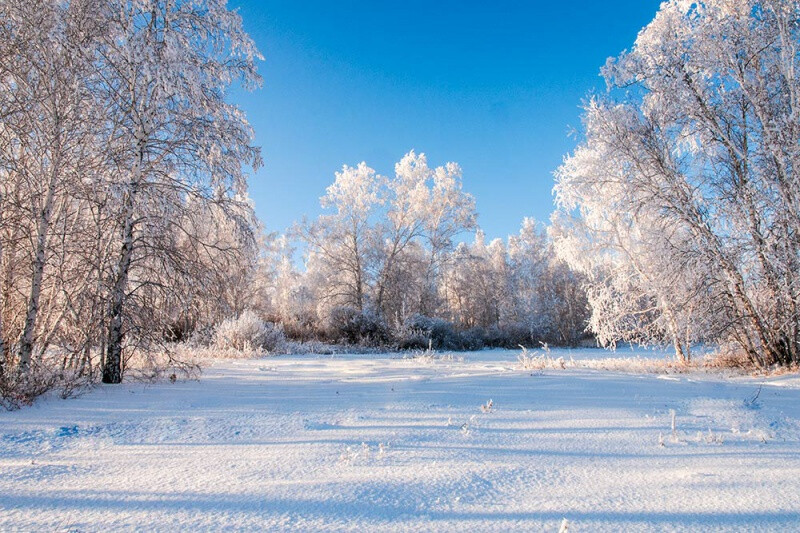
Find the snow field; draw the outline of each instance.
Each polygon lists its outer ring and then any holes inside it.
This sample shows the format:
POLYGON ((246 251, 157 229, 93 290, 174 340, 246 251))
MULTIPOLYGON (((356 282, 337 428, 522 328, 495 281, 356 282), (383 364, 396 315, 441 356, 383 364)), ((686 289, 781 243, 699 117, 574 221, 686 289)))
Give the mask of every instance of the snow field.
MULTIPOLYGON (((322 356, 282 356, 269 359, 219 361, 206 370, 200 381, 102 387, 74 400, 45 400, 28 409, 0 415, 0 530, 73 531, 181 530, 374 531, 557 531, 566 517, 570 531, 796 530, 800 526, 800 378, 726 379, 707 374, 659 375, 617 373, 584 368, 521 370, 516 351, 497 350, 419 361, 394 355, 322 356)), ((552 356, 593 363, 603 352, 553 350, 552 356)))

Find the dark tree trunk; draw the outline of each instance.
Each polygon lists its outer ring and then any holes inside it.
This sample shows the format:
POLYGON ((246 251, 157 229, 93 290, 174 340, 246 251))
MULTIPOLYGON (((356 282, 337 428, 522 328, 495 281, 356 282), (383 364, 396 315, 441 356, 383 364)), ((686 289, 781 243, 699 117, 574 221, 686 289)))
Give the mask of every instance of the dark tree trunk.
POLYGON ((141 181, 146 143, 143 136, 137 144, 137 157, 136 164, 133 170, 133 176, 123 209, 123 224, 121 253, 117 265, 110 301, 106 356, 104 361, 102 383, 115 384, 121 383, 123 371, 122 360, 122 345, 124 338, 123 316, 126 300, 129 271, 132 261, 134 242, 134 215, 136 198, 141 181))

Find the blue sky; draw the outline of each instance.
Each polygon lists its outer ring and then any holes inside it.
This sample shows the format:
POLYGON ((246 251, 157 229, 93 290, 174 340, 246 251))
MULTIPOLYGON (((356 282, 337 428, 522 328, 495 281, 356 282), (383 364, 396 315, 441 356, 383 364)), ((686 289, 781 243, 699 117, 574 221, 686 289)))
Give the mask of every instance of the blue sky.
POLYGON ((480 225, 492 239, 517 232, 522 218, 529 215, 546 222, 552 209, 553 172, 578 140, 568 133, 580 127, 580 103, 589 92, 606 90, 598 71, 607 58, 631 46, 639 30, 654 17, 659 0, 547 2, 498 0, 492 1, 312 1, 230 0, 230 7, 239 8, 246 28, 266 58, 260 67, 265 87, 251 94, 234 93, 232 97, 248 114, 266 163, 251 179, 251 194, 258 214, 269 231, 281 231, 305 215, 313 217, 320 213, 318 200, 343 164, 354 165, 363 160, 383 174, 392 173, 394 162, 411 149, 427 153, 429 165, 457 161, 464 170, 464 189, 476 197, 480 225))

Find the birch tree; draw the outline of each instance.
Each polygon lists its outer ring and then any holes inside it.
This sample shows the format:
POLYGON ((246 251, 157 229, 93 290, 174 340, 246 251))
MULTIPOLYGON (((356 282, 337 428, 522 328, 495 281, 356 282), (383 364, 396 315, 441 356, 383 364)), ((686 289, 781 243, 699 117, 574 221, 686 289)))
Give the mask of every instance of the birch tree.
POLYGON ((458 245, 450 261, 451 265, 446 272, 444 281, 447 286, 447 299, 446 304, 455 323, 467 328, 499 326, 505 322, 508 317, 509 289, 509 276, 506 249, 502 239, 495 239, 487 244, 484 233, 478 230, 472 243, 458 245))
POLYGON ((252 132, 242 112, 226 101, 226 90, 233 82, 240 82, 247 88, 255 87, 260 82, 255 65, 260 56, 253 43, 243 30, 240 17, 226 8, 224 0, 175 1, 167 0, 138 0, 133 2, 109 2, 102 11, 108 26, 108 37, 100 52, 115 148, 116 169, 112 184, 120 200, 115 212, 119 251, 111 271, 107 344, 103 374, 103 382, 118 383, 122 377, 122 354, 129 300, 133 291, 154 283, 145 276, 132 278, 139 261, 162 259, 175 265, 180 263, 158 248, 171 245, 158 238, 180 231, 172 223, 184 209, 186 197, 202 203, 214 203, 224 210, 226 204, 242 205, 246 185, 244 167, 259 165, 259 151, 251 145, 252 132))
MULTIPOLYGON (((99 117, 97 104, 88 82, 93 74, 92 65, 79 50, 94 47, 100 29, 91 22, 86 1, 63 4, 48 2, 18 2, 11 0, 0 6, 2 11, 4 40, 13 52, 5 56, 0 66, 3 96, 3 192, 7 209, 10 193, 19 216, 6 235, 12 256, 18 253, 27 254, 27 290, 19 333, 14 333, 18 364, 21 371, 28 369, 40 331, 42 300, 54 226, 59 220, 62 231, 73 231, 77 213, 71 195, 83 175, 90 172, 97 159, 91 149, 99 117), (30 231, 28 239, 18 239, 25 230, 30 231)), ((21 289, 21 277, 13 281, 10 277, 6 280, 21 289)), ((8 257, 8 267, 14 262, 14 257, 8 257)))
POLYGON ((527 331, 532 340, 554 344, 574 346, 586 335, 588 308, 585 289, 585 278, 578 272, 569 268, 565 262, 557 257, 552 240, 546 227, 532 218, 524 218, 519 231, 508 239, 508 262, 509 322, 516 327, 527 331))
POLYGON ((377 209, 384 201, 381 188, 383 178, 364 162, 355 167, 344 166, 336 175, 334 183, 328 187, 326 193, 320 200, 321 206, 334 212, 320 216, 314 223, 307 222, 296 228, 309 247, 309 263, 320 275, 320 297, 328 307, 349 306, 361 311, 368 305, 367 300, 371 283, 371 252, 375 237, 374 225, 377 209))
POLYGON ((400 307, 406 311, 402 314, 433 312, 438 292, 438 270, 442 257, 453 249, 455 235, 475 228, 476 222, 475 204, 473 198, 462 190, 461 180, 462 173, 458 163, 449 162, 442 166, 430 168, 425 153, 416 154, 412 149, 395 166, 395 176, 387 181, 387 212, 378 230, 381 243, 379 271, 376 290, 376 307, 388 315, 399 313, 400 307), (406 291, 418 294, 418 301, 387 301, 387 292, 396 294, 404 292, 392 284, 403 283, 406 291), (419 253, 424 250, 422 277, 416 280, 417 290, 408 291, 410 279, 399 271, 407 273, 419 266, 419 253))
POLYGON ((361 311, 368 309, 384 316, 402 321, 401 317, 428 309, 432 310, 438 289, 437 270, 441 258, 453 248, 453 239, 459 233, 475 226, 474 200, 461 189, 461 169, 455 162, 433 168, 429 167, 425 153, 418 154, 412 150, 395 165, 395 175, 391 177, 382 176, 364 162, 355 167, 344 166, 321 200, 322 207, 334 211, 311 223, 307 222, 298 227, 301 238, 309 245, 309 268, 320 282, 317 288, 327 307, 349 306, 361 311), (412 294, 417 295, 414 302, 408 296, 412 294))
POLYGON ((632 50, 608 62, 604 70, 611 92, 590 102, 585 111, 586 142, 559 168, 555 192, 560 206, 557 222, 565 230, 558 239, 563 256, 592 277, 593 327, 607 342, 616 337, 658 337, 661 332, 672 339, 678 357, 686 357, 686 346, 701 336, 691 324, 702 324, 707 338, 737 344, 757 367, 797 361, 800 324, 798 309, 798 237, 799 233, 797 160, 800 154, 797 100, 799 86, 797 76, 800 3, 763 0, 693 2, 674 0, 663 3, 655 19, 640 33, 632 50))

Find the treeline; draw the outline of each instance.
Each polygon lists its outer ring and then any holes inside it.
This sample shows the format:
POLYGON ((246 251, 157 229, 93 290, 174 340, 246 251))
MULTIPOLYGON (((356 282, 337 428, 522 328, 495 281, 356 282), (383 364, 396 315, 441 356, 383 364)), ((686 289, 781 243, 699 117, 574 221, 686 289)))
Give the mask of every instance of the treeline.
POLYGON ((6 399, 13 401, 59 380, 79 378, 119 383, 131 357, 154 355, 185 317, 213 322, 238 311, 239 298, 233 293, 256 260, 257 227, 247 189, 244 167, 260 164, 259 151, 251 145, 252 132, 241 111, 225 101, 226 90, 233 82, 251 88, 261 83, 254 64, 260 56, 241 26, 241 19, 219 0, 193 2, 89 0, 3 0, 0 4, 0 385, 6 399))
POLYGON ((290 338, 405 348, 477 349, 487 346, 575 345, 586 336, 587 304, 581 278, 557 258, 544 228, 526 218, 518 235, 486 242, 479 229, 472 244, 457 241, 477 229, 474 199, 461 189, 461 170, 454 162, 432 169, 424 155, 411 151, 396 164, 394 177, 381 176, 363 162, 356 167, 345 166, 320 201, 327 212, 316 220, 299 223, 289 235, 276 240, 270 262, 271 273, 262 278, 273 279, 261 314, 280 324, 290 338), (304 246, 304 268, 296 268, 292 241, 299 241, 304 246))

